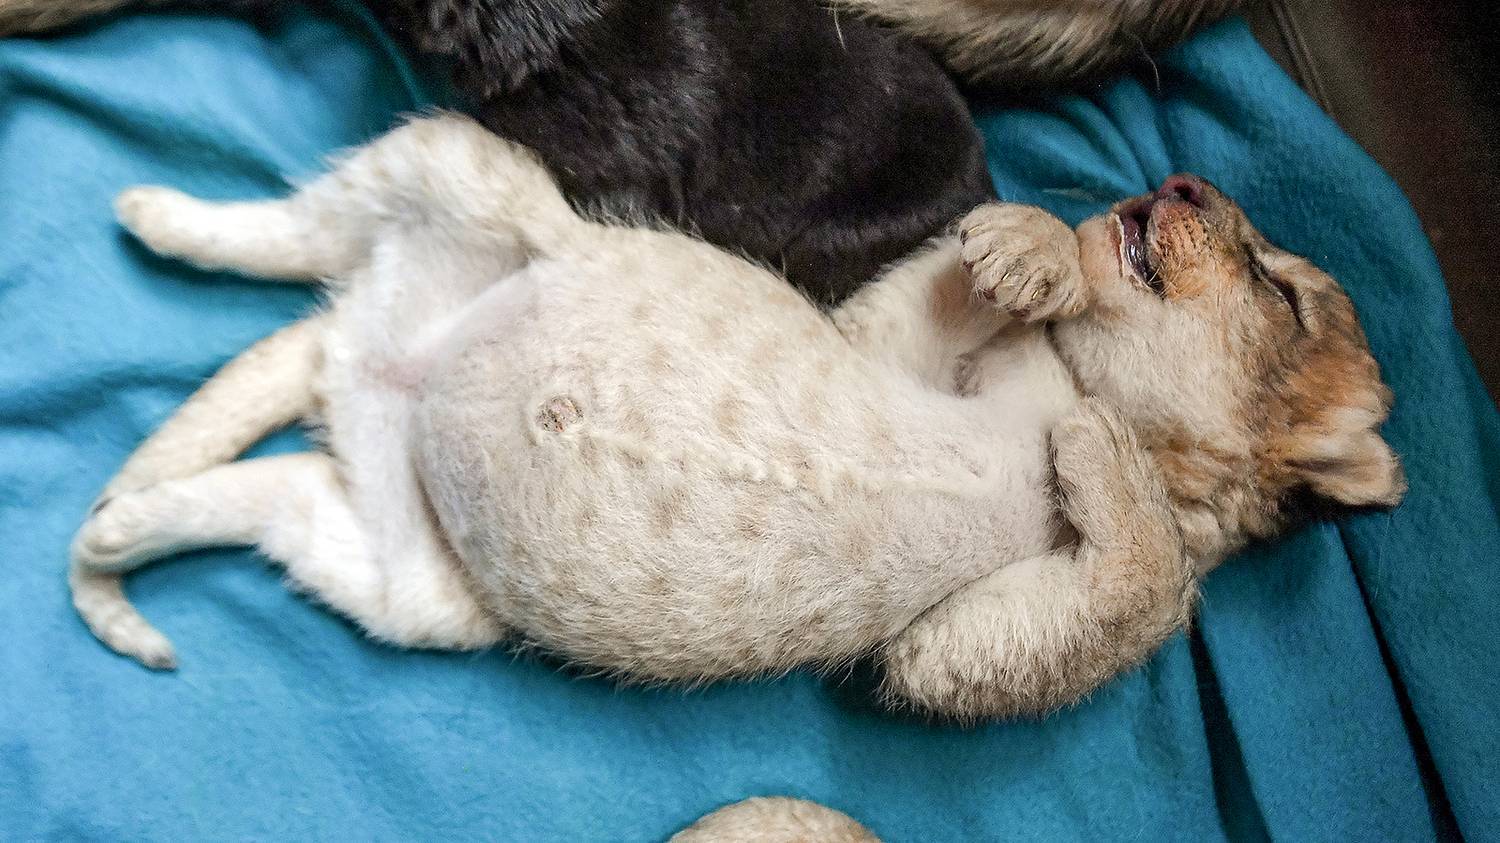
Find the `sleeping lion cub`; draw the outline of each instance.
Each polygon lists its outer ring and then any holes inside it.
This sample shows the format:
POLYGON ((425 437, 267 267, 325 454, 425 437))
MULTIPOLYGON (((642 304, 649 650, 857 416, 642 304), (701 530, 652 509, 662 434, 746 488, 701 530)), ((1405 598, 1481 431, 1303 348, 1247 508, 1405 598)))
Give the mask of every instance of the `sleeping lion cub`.
POLYGON ((1143 658, 1189 619, 1197 577, 1248 540, 1277 532, 1304 491, 1346 505, 1394 505, 1404 490, 1398 461, 1377 431, 1391 403, 1346 295, 1324 272, 1264 241, 1230 199, 1188 175, 1072 229, 1032 206, 988 204, 826 316, 771 272, 684 235, 587 221, 573 213, 535 157, 458 116, 416 119, 349 157, 332 172, 284 201, 209 204, 163 188, 133 188, 118 199, 120 219, 152 249, 205 267, 330 284, 330 307, 269 337, 229 364, 128 460, 74 540, 72 577, 76 606, 100 640, 154 668, 174 665, 173 648, 123 600, 119 574, 186 547, 250 543, 285 567, 290 581, 387 642, 416 647, 481 648, 511 637, 625 678, 692 682, 878 657, 893 700, 958 719, 1043 712, 1072 701, 1143 658), (230 462, 269 430, 299 420, 318 424, 324 451, 230 462))

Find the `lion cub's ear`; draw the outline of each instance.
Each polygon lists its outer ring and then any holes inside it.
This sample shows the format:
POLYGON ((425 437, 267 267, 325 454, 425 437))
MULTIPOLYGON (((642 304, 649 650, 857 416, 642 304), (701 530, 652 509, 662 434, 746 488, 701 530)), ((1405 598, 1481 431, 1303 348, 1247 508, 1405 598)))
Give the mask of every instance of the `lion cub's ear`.
POLYGON ((1294 479, 1320 497, 1350 507, 1391 507, 1400 502, 1407 488, 1405 477, 1399 458, 1374 429, 1327 430, 1309 436, 1307 431, 1293 432, 1290 447, 1285 448, 1286 464, 1294 479))

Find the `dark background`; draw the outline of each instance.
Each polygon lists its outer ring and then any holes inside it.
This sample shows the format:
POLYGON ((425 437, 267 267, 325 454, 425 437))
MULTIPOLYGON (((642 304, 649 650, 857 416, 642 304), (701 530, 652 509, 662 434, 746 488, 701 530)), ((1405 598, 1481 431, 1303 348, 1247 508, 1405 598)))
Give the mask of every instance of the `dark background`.
POLYGON ((1500 42, 1497 0, 1262 0, 1250 11, 1251 24, 1262 44, 1348 133, 1390 173, 1409 197, 1436 252, 1452 297, 1454 322, 1467 343, 1493 399, 1500 395, 1500 297, 1496 293, 1500 272, 1500 42))

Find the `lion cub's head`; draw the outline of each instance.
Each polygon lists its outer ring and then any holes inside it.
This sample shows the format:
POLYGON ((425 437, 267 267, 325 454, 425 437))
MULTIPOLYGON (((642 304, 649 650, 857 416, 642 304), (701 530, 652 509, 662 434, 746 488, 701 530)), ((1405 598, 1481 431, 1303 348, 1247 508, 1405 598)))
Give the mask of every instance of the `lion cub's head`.
POLYGON ((1285 522, 1291 504, 1308 496, 1355 507, 1395 505, 1406 489, 1399 460, 1377 431, 1389 412, 1392 394, 1383 383, 1349 299, 1333 279, 1306 260, 1273 246, 1253 227, 1238 206, 1206 181, 1190 176, 1173 176, 1156 192, 1121 203, 1078 228, 1090 306, 1080 317, 1056 323, 1054 338, 1085 392, 1109 398, 1123 409, 1157 459, 1178 508, 1191 553, 1210 565, 1250 537, 1266 536, 1285 522))

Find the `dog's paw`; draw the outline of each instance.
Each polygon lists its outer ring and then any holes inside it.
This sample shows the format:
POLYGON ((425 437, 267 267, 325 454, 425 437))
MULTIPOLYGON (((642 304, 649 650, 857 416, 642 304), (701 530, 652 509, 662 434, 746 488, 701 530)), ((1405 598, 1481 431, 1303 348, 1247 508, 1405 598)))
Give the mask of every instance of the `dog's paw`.
POLYGON ((1006 203, 991 203, 972 210, 960 223, 961 257, 965 269, 970 273, 975 293, 1021 321, 1037 321, 1073 315, 1082 308, 1083 286, 1076 235, 1064 222, 1036 207, 1006 203))

